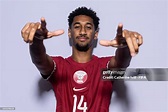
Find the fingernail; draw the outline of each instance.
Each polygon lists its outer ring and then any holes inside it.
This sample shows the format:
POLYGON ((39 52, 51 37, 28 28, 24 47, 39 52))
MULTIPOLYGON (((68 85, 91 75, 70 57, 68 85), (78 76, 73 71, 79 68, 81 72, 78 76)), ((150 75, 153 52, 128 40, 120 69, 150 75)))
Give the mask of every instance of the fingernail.
POLYGON ((38 27, 39 30, 41 27, 41 23, 38 27))
POLYGON ((30 43, 28 44, 31 45, 34 43, 32 42, 30 43))
POLYGON ((133 57, 136 56, 136 53, 131 53, 132 58, 133 57))

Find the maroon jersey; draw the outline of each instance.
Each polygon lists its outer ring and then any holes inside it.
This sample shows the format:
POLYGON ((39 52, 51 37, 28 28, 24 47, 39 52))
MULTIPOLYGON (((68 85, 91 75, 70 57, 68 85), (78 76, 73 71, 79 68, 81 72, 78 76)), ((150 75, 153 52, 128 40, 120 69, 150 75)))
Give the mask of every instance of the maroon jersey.
POLYGON ((98 58, 97 56, 93 56, 92 60, 86 63, 78 63, 73 60, 72 57, 65 58, 65 59, 61 57, 52 57, 56 64, 56 70, 49 80, 51 83, 53 87, 57 102, 56 111, 57 112, 108 112, 109 110, 109 106, 111 98, 112 90, 112 82, 110 81, 103 81, 101 78, 101 71, 102 69, 107 67, 107 64, 111 57, 106 57, 98 58))

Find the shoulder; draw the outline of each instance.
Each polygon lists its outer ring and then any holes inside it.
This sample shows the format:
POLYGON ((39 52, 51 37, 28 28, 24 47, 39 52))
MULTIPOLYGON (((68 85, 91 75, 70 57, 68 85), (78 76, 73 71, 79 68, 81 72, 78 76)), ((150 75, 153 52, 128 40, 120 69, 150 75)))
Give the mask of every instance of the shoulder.
POLYGON ((65 59, 61 56, 49 56, 54 60, 62 60, 65 59))
POLYGON ((66 64, 71 63, 71 57, 63 58, 65 57, 59 56, 51 56, 52 59, 55 63, 58 69, 58 65, 60 67, 64 67, 64 65, 68 65, 66 64))
POLYGON ((65 60, 62 56, 50 56, 55 63, 59 63, 65 60))
POLYGON ((97 58, 96 62, 100 65, 104 67, 108 67, 107 66, 110 61, 112 57, 113 59, 113 56, 106 56, 100 57, 94 56, 97 58))
POLYGON ((97 58, 101 61, 111 61, 109 60, 115 56, 106 56, 104 57, 99 57, 97 58))

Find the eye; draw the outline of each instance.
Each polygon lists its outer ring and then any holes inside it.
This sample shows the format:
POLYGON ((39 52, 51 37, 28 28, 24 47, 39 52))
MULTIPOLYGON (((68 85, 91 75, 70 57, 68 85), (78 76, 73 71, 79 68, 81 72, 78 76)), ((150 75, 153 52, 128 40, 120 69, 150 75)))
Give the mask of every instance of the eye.
POLYGON ((79 29, 80 27, 81 26, 77 25, 73 27, 76 29, 79 29))
POLYGON ((86 26, 87 29, 90 30, 93 28, 90 26, 86 26))

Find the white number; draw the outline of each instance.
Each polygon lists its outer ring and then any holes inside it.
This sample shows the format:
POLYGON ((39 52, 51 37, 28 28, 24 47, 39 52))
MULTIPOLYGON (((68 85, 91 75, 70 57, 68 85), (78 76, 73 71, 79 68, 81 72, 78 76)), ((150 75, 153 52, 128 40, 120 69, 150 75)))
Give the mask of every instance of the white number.
POLYGON ((87 108, 87 102, 84 102, 84 107, 82 107, 83 99, 84 101, 84 96, 82 94, 78 105, 77 107, 77 96, 76 95, 72 96, 74 97, 74 103, 73 108, 73 112, 76 112, 76 106, 78 110, 83 110, 83 112, 86 112, 87 108))
POLYGON ((76 95, 73 95, 74 99, 73 112, 76 112, 76 109, 77 97, 76 95))

